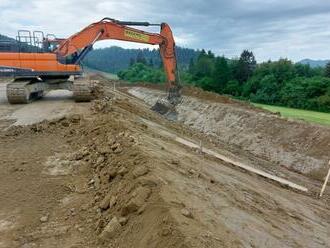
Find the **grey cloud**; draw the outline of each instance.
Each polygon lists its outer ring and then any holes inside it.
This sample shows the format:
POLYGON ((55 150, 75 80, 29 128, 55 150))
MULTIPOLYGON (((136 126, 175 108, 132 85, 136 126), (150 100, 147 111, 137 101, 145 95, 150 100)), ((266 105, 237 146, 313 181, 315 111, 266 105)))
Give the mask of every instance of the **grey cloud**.
MULTIPOLYGON (((144 20, 154 22, 168 22, 172 26, 179 45, 189 47, 210 49, 219 55, 236 56, 245 48, 254 50, 259 60, 276 59, 280 57, 286 57, 297 60, 307 57, 324 59, 330 57, 330 49, 327 45, 330 35, 328 24, 330 20, 330 3, 322 0, 293 0, 289 1, 275 0, 183 0, 170 0, 166 1, 160 0, 144 0, 138 1, 134 0, 107 0, 92 1, 86 0, 59 0, 55 1, 43 0, 20 1, 16 0, 9 1, 1 0, 0 7, 0 17, 2 21, 0 33, 13 35, 16 29, 23 28, 36 28, 55 33, 65 37, 77 31, 90 23, 107 16, 129 20, 144 20)), ((101 45, 110 45, 113 43, 109 42, 101 45)), ((124 47, 127 43, 121 43, 124 47)))

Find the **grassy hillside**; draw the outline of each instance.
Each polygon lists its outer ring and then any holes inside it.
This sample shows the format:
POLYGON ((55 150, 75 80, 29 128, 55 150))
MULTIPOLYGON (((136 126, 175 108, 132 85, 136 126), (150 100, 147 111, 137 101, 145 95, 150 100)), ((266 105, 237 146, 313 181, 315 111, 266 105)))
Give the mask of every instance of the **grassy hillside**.
POLYGON ((291 108, 275 106, 260 104, 258 104, 254 103, 253 105, 267 110, 273 112, 280 112, 281 116, 289 118, 300 119, 313 123, 315 123, 323 125, 330 126, 330 115, 329 113, 325 113, 313 111, 304 110, 291 108))

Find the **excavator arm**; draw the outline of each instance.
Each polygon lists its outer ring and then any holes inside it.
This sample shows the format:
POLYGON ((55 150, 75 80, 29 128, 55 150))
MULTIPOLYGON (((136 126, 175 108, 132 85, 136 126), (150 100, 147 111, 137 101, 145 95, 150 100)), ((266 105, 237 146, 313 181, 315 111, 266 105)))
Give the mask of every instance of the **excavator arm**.
POLYGON ((126 41, 154 45, 159 45, 161 57, 163 62, 165 72, 167 76, 167 89, 169 93, 167 100, 173 105, 175 105, 181 100, 180 88, 176 73, 177 64, 175 52, 175 43, 171 29, 168 24, 164 23, 160 24, 151 24, 147 22, 125 22, 116 20, 109 18, 105 18, 100 21, 92 24, 65 40, 61 41, 59 46, 55 52, 59 55, 65 57, 75 53, 79 54, 76 61, 78 63, 88 52, 92 47, 95 42, 109 39, 126 41), (154 26, 156 25, 161 27, 160 34, 145 32, 128 26, 154 26))

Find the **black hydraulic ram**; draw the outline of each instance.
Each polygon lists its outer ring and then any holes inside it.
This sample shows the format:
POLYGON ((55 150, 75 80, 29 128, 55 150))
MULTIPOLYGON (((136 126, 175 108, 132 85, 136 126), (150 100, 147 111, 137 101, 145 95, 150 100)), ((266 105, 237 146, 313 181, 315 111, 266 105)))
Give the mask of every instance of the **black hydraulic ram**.
POLYGON ((103 18, 102 21, 105 20, 107 20, 120 25, 131 26, 159 26, 162 24, 154 24, 147 22, 139 22, 125 21, 121 21, 111 18, 103 18))

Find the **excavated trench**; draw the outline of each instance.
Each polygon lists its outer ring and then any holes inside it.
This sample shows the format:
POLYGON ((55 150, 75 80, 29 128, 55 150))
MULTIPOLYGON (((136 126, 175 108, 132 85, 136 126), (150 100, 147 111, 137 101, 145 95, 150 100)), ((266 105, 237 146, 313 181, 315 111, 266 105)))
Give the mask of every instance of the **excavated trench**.
MULTIPOLYGON (((200 99, 198 89, 193 96, 184 96, 182 104, 177 107, 178 115, 178 121, 190 127, 214 138, 220 143, 235 147, 239 151, 248 153, 271 162, 295 172, 303 174, 315 179, 322 180, 326 172, 329 159, 330 142, 330 128, 311 124, 301 121, 297 121, 284 119, 274 114, 256 109, 249 105, 235 101, 230 100, 211 93, 202 95, 203 100, 200 99)), ((160 91, 142 87, 135 87, 127 90, 130 94, 144 100, 147 103, 152 106, 158 99, 165 95, 160 91)))

